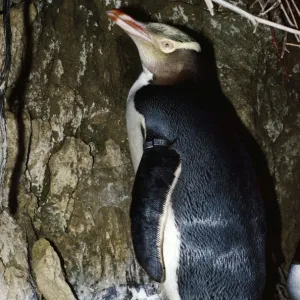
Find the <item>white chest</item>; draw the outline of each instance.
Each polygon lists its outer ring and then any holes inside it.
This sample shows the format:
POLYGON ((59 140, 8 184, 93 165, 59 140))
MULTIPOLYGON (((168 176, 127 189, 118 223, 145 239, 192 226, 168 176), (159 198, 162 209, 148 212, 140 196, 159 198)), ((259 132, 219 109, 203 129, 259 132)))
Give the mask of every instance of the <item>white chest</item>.
POLYGON ((142 132, 142 127, 146 134, 146 128, 144 116, 137 111, 135 107, 134 100, 135 93, 142 87, 149 84, 149 82, 152 78, 153 74, 146 69, 144 70, 134 84, 130 90, 127 101, 126 115, 127 133, 128 137, 131 156, 132 161, 135 173, 137 171, 143 152, 143 148, 144 138, 142 132))

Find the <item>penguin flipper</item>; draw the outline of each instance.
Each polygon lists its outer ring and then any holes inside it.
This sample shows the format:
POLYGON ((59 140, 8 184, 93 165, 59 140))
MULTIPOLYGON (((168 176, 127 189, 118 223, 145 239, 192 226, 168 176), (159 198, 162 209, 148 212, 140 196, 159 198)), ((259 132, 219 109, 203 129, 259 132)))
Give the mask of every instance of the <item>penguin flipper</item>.
POLYGON ((132 202, 130 211, 132 239, 136 258, 140 264, 147 273, 149 277, 158 282, 163 282, 165 279, 164 265, 162 251, 164 224, 166 217, 168 202, 168 196, 170 188, 175 178, 175 173, 180 164, 180 157, 176 151, 164 146, 157 146, 144 151, 139 167, 137 171, 132 192, 132 202))

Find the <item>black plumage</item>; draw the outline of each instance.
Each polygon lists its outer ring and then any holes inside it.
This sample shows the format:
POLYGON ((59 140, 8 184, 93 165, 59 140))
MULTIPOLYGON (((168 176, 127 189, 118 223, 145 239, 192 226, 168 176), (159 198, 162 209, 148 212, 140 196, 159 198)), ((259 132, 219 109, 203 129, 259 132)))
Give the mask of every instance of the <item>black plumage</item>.
MULTIPOLYGON (((214 299, 261 299, 265 282, 265 227, 263 205, 252 163, 243 141, 243 136, 239 131, 232 112, 222 105, 222 97, 220 93, 211 91, 205 83, 184 82, 180 84, 167 86, 147 85, 137 92, 134 100, 136 109, 145 117, 147 141, 156 138, 165 139, 173 144, 170 148, 179 155, 182 171, 171 197, 172 205, 181 239, 180 258, 178 273, 178 287, 181 298, 185 300, 214 299)), ((147 176, 148 170, 144 169, 137 173, 136 182, 142 176, 147 176)), ((146 178, 143 179, 144 189, 153 190, 146 178)), ((152 202, 161 202, 161 196, 152 195, 152 202)), ((165 190, 169 189, 167 184, 165 190)))

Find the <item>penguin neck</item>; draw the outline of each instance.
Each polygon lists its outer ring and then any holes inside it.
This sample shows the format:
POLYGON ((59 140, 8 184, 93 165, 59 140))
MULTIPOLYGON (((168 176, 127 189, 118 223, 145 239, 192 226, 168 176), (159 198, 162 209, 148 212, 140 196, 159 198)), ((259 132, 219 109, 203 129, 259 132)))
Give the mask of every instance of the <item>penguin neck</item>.
POLYGON ((155 61, 145 61, 146 65, 142 63, 143 70, 147 72, 151 72, 153 76, 151 83, 157 85, 174 85, 183 83, 196 84, 204 78, 203 74, 201 73, 199 52, 182 49, 177 51, 169 55, 167 59, 163 59, 155 61))
POLYGON ((198 81, 198 77, 196 72, 192 69, 184 69, 178 73, 174 76, 173 77, 170 73, 165 76, 162 74, 156 75, 154 72, 152 83, 158 85, 173 85, 185 83, 191 83, 189 84, 195 83, 198 81))
POLYGON ((129 94, 127 100, 128 101, 129 101, 133 99, 136 92, 143 87, 151 83, 153 79, 153 73, 150 72, 147 68, 143 66, 143 70, 137 79, 134 83, 129 92, 129 94))
POLYGON ((181 84, 197 85, 204 81, 204 77, 198 72, 194 69, 184 69, 180 71, 180 72, 173 76, 169 73, 155 73, 143 66, 143 69, 142 74, 145 74, 144 77, 151 78, 148 83, 149 84, 159 85, 164 86, 169 86, 181 84))

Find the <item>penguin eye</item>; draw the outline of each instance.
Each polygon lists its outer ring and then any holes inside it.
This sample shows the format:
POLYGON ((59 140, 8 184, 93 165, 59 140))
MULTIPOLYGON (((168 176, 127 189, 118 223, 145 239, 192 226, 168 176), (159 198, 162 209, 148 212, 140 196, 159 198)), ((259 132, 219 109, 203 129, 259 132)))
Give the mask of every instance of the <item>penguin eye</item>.
POLYGON ((164 40, 160 42, 162 49, 163 52, 168 53, 173 52, 175 50, 175 46, 174 45, 171 41, 167 40, 164 40))

